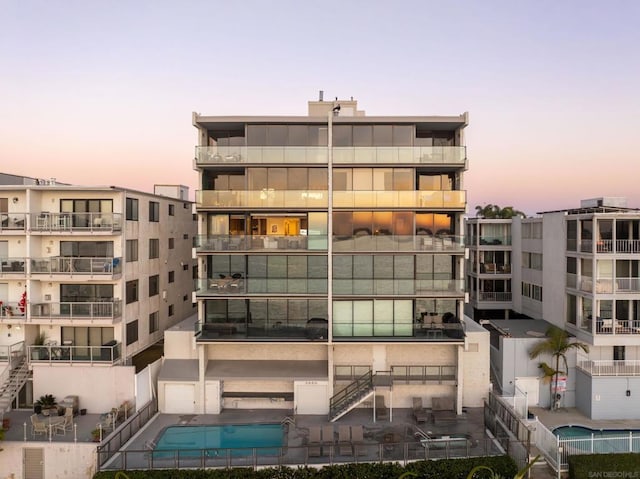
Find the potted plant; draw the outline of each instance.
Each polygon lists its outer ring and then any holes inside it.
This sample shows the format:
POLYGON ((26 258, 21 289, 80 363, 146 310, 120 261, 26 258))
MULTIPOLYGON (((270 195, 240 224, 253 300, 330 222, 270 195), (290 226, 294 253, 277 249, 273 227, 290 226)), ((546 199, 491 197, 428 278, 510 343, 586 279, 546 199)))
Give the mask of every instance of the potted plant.
POLYGON ((93 442, 100 442, 101 430, 98 428, 91 430, 91 434, 93 442))
POLYGON ((31 349, 31 359, 34 360, 46 359, 46 351, 43 347, 46 340, 46 337, 44 331, 40 331, 34 339, 33 346, 41 346, 31 349))
POLYGON ((49 415, 53 409, 57 412, 57 404, 56 400, 54 396, 50 394, 47 394, 42 396, 38 399, 34 405, 34 410, 37 414, 37 408, 40 408, 42 415, 49 415))

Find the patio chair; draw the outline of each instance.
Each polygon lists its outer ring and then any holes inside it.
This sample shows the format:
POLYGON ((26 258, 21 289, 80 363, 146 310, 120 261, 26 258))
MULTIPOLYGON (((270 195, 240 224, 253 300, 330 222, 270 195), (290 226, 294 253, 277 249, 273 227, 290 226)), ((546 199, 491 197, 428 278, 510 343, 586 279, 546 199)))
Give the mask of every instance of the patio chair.
POLYGON ((339 454, 345 456, 349 456, 353 454, 353 448, 351 442, 351 430, 349 426, 345 425, 340 425, 338 431, 338 438, 339 454))
POLYGON ((111 412, 109 413, 105 413, 100 416, 100 421, 97 425, 98 429, 99 428, 101 427, 103 431, 111 430, 114 428, 115 416, 111 412))
POLYGON ((423 406, 422 397, 413 397, 413 417, 417 423, 424 423, 428 422, 429 414, 423 406))
POLYGON ((31 431, 32 435, 46 435, 48 432, 46 422, 39 419, 37 414, 33 414, 30 416, 31 424, 31 431))
POLYGON ((322 451, 323 455, 329 455, 330 452, 334 444, 334 429, 333 425, 326 425, 322 427, 322 451))
POLYGON ((68 406, 65 410, 64 419, 62 422, 55 424, 54 429, 55 433, 65 435, 67 431, 71 431, 73 428, 73 408, 68 406))
POLYGON ((355 426, 351 426, 351 439, 353 450, 355 455, 361 456, 366 455, 366 449, 362 446, 364 446, 364 437, 363 426, 359 425, 355 426))
POLYGON ((432 400, 432 415, 434 423, 453 422, 457 421, 457 416, 455 406, 455 399, 452 397, 434 397, 432 400))
POLYGON ((321 428, 318 426, 310 426, 309 430, 309 434, 307 442, 307 448, 309 457, 321 457, 321 428))

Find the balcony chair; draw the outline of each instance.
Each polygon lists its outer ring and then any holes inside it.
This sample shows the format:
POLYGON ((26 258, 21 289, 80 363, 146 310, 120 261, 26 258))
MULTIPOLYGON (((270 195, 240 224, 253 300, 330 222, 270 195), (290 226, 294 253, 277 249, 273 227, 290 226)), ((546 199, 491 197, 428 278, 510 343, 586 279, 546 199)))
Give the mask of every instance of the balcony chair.
POLYGON ((31 431, 32 435, 46 435, 48 432, 47 426, 45 422, 39 419, 37 414, 33 414, 30 416, 31 424, 31 431))
POLYGON ((310 426, 309 430, 309 434, 307 442, 308 457, 321 457, 321 428, 318 426, 310 426))
POLYGON ((347 456, 351 456, 353 453, 353 448, 351 442, 351 431, 349 426, 345 425, 340 425, 338 431, 338 441, 339 451, 340 455, 347 456))
POLYGON ((423 406, 422 397, 413 397, 413 411, 412 413, 414 418, 417 423, 424 423, 428 422, 429 417, 429 413, 427 411, 423 406))

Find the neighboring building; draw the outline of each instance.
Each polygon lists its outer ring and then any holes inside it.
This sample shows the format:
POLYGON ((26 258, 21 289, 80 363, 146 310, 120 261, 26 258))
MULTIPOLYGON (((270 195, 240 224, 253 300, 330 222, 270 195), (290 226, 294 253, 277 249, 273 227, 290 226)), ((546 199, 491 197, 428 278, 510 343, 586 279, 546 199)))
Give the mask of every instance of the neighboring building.
POLYGON ((309 102, 309 116, 214 117, 194 114, 193 122, 199 133, 195 162, 201 189, 196 196, 199 234, 196 249, 199 271, 196 292, 199 320, 193 344, 183 339, 189 328, 178 330, 176 346, 169 346, 159 381, 159 406, 162 411, 178 413, 217 413, 226 408, 289 408, 300 414, 329 414, 334 421, 354 407, 371 404, 374 395, 383 397, 386 407, 411 407, 413 397, 421 397, 428 408, 434 396, 454 397, 458 413, 465 406, 481 406, 489 388, 488 333, 475 325, 465 331, 463 316, 465 250, 463 220, 466 204, 462 173, 468 168, 463 133, 468 116, 367 117, 354 100, 309 102), (348 385, 358 392, 356 400, 342 393, 348 385))
MULTIPOLYGON (((591 348, 589 353, 572 354, 576 365, 575 375, 571 370, 562 402, 564 406, 575 406, 591 419, 640 419, 640 406, 636 398, 640 393, 640 209, 626 208, 626 200, 619 198, 597 198, 582 201, 580 208, 540 213, 539 218, 504 220, 469 220, 470 225, 493 223, 504 229, 511 222, 513 268, 511 273, 513 298, 509 305, 499 305, 532 318, 542 318, 566 330, 591 348)), ((478 307, 476 320, 484 319, 478 307)))
POLYGON ((163 330, 195 313, 192 299, 194 268, 191 250, 196 229, 191 203, 184 197, 170 197, 144 193, 116 187, 91 187, 66 185, 12 175, 0 175, 0 180, 10 180, 0 186, 0 345, 2 391, 0 410, 16 407, 30 407, 39 396, 50 393, 60 399, 68 395, 79 395, 80 407, 93 412, 104 412, 135 396, 131 357, 163 338, 163 330))

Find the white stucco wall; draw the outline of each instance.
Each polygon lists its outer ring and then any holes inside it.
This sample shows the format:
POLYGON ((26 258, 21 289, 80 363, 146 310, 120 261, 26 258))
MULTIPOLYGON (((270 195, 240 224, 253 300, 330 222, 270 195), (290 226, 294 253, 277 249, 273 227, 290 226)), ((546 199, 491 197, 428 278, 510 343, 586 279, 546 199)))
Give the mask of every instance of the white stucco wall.
POLYGON ((481 407, 483 404, 483 399, 487 397, 490 386, 490 336, 489 332, 469 318, 465 318, 467 330, 466 331, 466 344, 464 350, 461 355, 462 361, 462 381, 458 381, 462 386, 462 407, 481 407))
POLYGON ((2 446, 4 450, 0 454, 0 478, 6 478, 14 477, 16 479, 24 477, 23 464, 23 448, 42 448, 44 459, 44 478, 49 479, 91 479, 95 473, 96 463, 96 443, 56 443, 28 441, 30 443, 3 441, 2 446))
POLYGON ((77 395, 79 399, 79 408, 87 409, 87 413, 103 413, 117 407, 125 401, 133 401, 135 396, 135 368, 131 366, 101 367, 77 366, 60 366, 34 365, 33 370, 34 400, 45 394, 53 394, 59 401, 68 395, 77 395))

